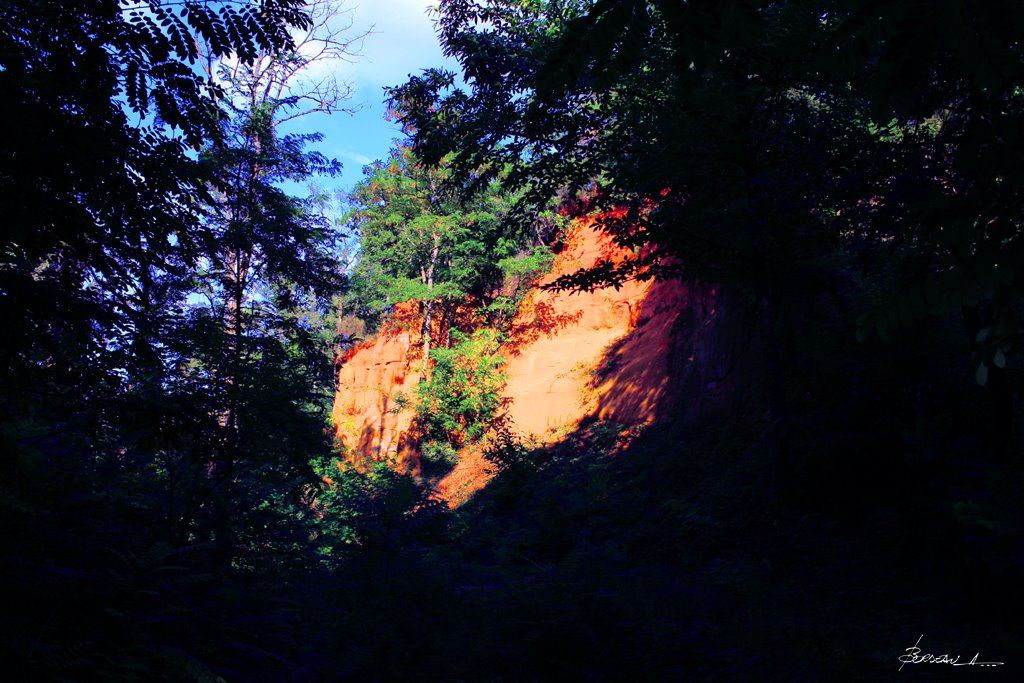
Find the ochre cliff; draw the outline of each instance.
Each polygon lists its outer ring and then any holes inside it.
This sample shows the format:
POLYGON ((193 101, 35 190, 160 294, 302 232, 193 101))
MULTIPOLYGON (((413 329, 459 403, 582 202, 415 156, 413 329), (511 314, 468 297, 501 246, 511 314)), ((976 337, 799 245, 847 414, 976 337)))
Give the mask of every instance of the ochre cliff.
MULTIPOLYGON (((715 321, 718 314, 717 291, 712 287, 665 281, 627 284, 583 293, 555 292, 537 289, 527 298, 513 323, 509 342, 503 350, 505 359, 507 411, 518 431, 544 442, 558 440, 588 416, 632 426, 657 423, 682 414, 678 403, 684 397, 698 404, 721 353, 715 321)), ((394 322, 374 341, 352 349, 341 368, 333 415, 339 439, 349 448, 354 465, 385 460, 406 471, 419 471, 409 407, 401 411, 395 399, 401 394, 410 395, 419 378, 419 327, 411 318, 413 307, 403 307, 394 322)), ((617 260, 625 256, 588 219, 582 219, 557 257, 552 271, 540 284, 550 282, 560 275, 593 265, 601 257, 617 260)), ((441 497, 454 505, 486 481, 488 465, 477 452, 466 452, 458 467, 436 485, 441 497)))
POLYGON ((377 461, 386 461, 405 471, 418 470, 418 454, 410 432, 413 417, 411 409, 402 409, 402 397, 409 396, 418 382, 421 364, 418 327, 415 323, 413 305, 399 305, 392 319, 374 341, 361 344, 350 350, 342 360, 332 414, 337 437, 354 465, 360 466, 377 461))
MULTIPOLYGON (((523 306, 513 325, 511 345, 506 349, 508 382, 506 388, 510 415, 519 431, 547 442, 575 426, 582 418, 597 413, 604 419, 630 424, 655 421, 664 390, 666 353, 646 354, 646 346, 665 346, 670 340, 646 336, 643 343, 625 343, 624 337, 655 314, 651 306, 645 311, 644 304, 655 288, 664 295, 673 289, 649 283, 627 282, 619 290, 612 287, 577 293, 536 290, 523 306), (635 353, 644 353, 647 364, 645 374, 630 370, 630 379, 642 379, 646 384, 636 390, 644 395, 643 400, 601 405, 602 394, 618 389, 615 377, 633 363, 635 353), (624 346, 616 351, 616 342, 624 346)), ((552 283, 557 277, 594 264, 599 258, 621 259, 625 254, 594 228, 591 222, 584 219, 559 255, 551 272, 540 284, 552 283)), ((659 310, 668 313, 658 331, 669 332, 676 310, 670 305, 659 310)))

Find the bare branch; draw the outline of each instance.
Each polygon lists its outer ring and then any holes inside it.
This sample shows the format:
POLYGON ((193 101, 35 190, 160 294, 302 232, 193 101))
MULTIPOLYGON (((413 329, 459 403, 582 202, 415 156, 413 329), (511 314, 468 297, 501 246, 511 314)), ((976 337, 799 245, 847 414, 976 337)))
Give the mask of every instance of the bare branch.
POLYGON ((208 80, 223 87, 235 111, 254 110, 267 104, 274 109, 274 126, 315 113, 354 113, 359 107, 346 106, 353 93, 352 84, 336 79, 335 72, 340 62, 351 63, 359 57, 366 37, 372 33, 372 29, 354 30, 353 10, 342 5, 342 0, 311 0, 307 7, 311 20, 310 28, 292 33, 293 44, 289 51, 280 54, 258 53, 250 63, 241 62, 236 56, 226 59, 215 58, 209 45, 196 37, 201 67, 208 80))

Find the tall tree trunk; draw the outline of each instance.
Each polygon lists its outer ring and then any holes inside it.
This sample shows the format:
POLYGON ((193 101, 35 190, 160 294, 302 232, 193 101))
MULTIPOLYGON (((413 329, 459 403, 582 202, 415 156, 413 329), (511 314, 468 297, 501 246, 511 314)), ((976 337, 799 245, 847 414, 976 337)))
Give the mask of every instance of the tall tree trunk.
POLYGON ((432 293, 434 272, 439 252, 440 240, 440 233, 433 233, 433 245, 431 250, 429 263, 425 268, 421 268, 421 278, 427 289, 427 295, 423 310, 424 310, 422 331, 421 335, 422 339, 423 365, 422 380, 429 381, 429 366, 433 317, 432 316, 434 302, 432 293))
MULTIPOLYGON (((213 454, 209 475, 213 486, 210 496, 212 527, 215 537, 214 576, 219 582, 229 574, 234 557, 236 541, 233 521, 234 471, 241 448, 239 404, 237 393, 237 384, 242 370, 244 350, 243 341, 245 330, 244 308, 252 253, 246 249, 246 240, 230 235, 237 243, 230 243, 224 256, 226 310, 224 322, 227 339, 227 360, 222 379, 225 391, 225 405, 218 418, 222 433, 218 451, 213 454)), ((229 226, 234 222, 251 220, 255 201, 255 186, 261 167, 255 158, 247 173, 240 174, 238 181, 241 185, 235 192, 238 201, 233 206, 225 206, 225 220, 229 226)), ((258 135, 249 140, 257 157, 262 147, 258 135)))

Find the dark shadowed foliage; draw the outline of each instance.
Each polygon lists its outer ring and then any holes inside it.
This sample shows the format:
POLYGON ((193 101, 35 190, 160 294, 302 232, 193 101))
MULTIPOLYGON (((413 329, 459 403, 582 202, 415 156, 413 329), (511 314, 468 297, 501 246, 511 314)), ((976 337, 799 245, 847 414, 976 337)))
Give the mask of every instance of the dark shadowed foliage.
MULTIPOLYGON (((335 172, 339 165, 307 148, 320 137, 279 135, 278 124, 302 105, 295 93, 256 98, 261 64, 298 64, 294 41, 322 17, 301 1, 13 0, 0 3, 0 534, 3 538, 0 661, 10 681, 730 681, 1024 680, 1024 502, 1021 325, 1024 260, 1024 5, 1014 2, 827 0, 441 0, 438 36, 464 78, 431 69, 388 92, 408 137, 355 188, 346 224, 362 241, 352 272, 344 273, 323 198, 295 199, 278 189, 282 182, 335 172), (502 353, 528 353, 530 339, 576 322, 539 307, 534 329, 516 328, 516 308, 550 264, 566 224, 590 215, 627 255, 557 279, 549 286, 570 291, 651 278, 686 301, 663 349, 673 418, 649 428, 589 418, 551 445, 522 437, 501 410, 502 353), (458 447, 479 448, 494 480, 453 511, 425 478, 377 465, 358 472, 330 440, 331 344, 377 325, 406 297, 421 301, 422 389, 380 412, 419 402, 420 448, 437 469, 458 466, 458 447), (1004 663, 995 668, 900 662, 920 638, 922 652, 1004 663), (341 296, 362 326, 330 308, 341 296)), ((610 344, 593 375, 601 409, 648 404, 654 363, 628 362, 633 336, 610 344)), ((313 109, 336 108, 342 99, 320 98, 313 109)))

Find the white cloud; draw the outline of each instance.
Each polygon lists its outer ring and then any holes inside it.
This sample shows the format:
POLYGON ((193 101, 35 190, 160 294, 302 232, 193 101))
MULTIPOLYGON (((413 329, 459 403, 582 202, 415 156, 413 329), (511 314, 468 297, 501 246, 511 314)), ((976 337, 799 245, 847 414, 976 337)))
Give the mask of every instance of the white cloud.
MULTIPOLYGON (((329 23, 332 28, 341 32, 338 38, 353 39, 369 31, 361 41, 355 41, 351 48, 357 53, 341 59, 315 60, 302 71, 298 82, 307 84, 336 80, 340 85, 349 84, 352 89, 351 103, 377 107, 383 96, 383 88, 404 83, 410 74, 417 74, 425 68, 444 66, 454 71, 456 63, 443 57, 434 28, 435 14, 428 14, 428 8, 436 6, 436 0, 326 0, 338 3, 338 12, 329 23)), ((310 57, 323 46, 315 40, 304 45, 301 52, 310 57)), ((295 32, 296 42, 302 42, 305 32, 295 32)))
POLYGON ((373 159, 365 155, 353 150, 346 149, 338 152, 339 157, 352 161, 362 166, 372 163, 373 159))
POLYGON ((332 77, 353 87, 351 97, 346 104, 360 109, 353 115, 326 116, 318 114, 297 119, 290 123, 290 130, 297 132, 319 131, 324 134, 323 152, 346 163, 340 184, 348 188, 361 177, 361 168, 376 159, 386 157, 393 140, 402 136, 397 122, 385 120, 384 87, 403 84, 410 75, 431 67, 442 67, 457 72, 458 63, 443 57, 434 28, 434 17, 427 13, 428 8, 437 4, 438 0, 334 0, 342 3, 341 9, 352 12, 337 19, 335 26, 352 25, 345 35, 354 36, 372 29, 362 42, 360 55, 347 61, 316 62, 303 78, 312 82, 332 77))
POLYGON ((453 63, 443 57, 434 29, 434 16, 428 16, 428 8, 436 6, 436 0, 381 0, 377 2, 362 1, 358 6, 353 5, 355 29, 374 29, 363 43, 362 57, 352 63, 340 64, 337 71, 338 76, 353 83, 357 90, 357 98, 379 101, 383 87, 397 85, 405 81, 409 74, 415 74, 426 68, 438 66, 453 67, 453 63))

